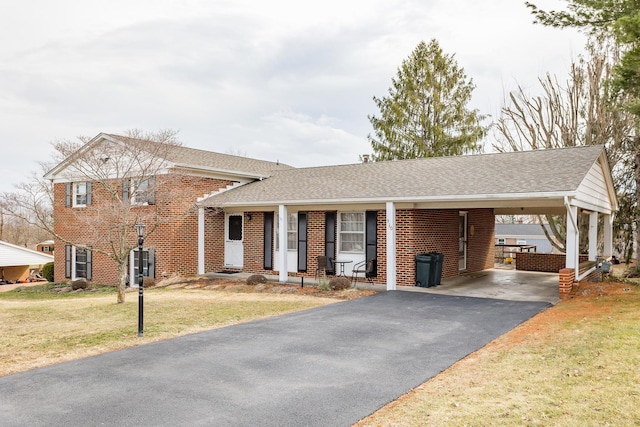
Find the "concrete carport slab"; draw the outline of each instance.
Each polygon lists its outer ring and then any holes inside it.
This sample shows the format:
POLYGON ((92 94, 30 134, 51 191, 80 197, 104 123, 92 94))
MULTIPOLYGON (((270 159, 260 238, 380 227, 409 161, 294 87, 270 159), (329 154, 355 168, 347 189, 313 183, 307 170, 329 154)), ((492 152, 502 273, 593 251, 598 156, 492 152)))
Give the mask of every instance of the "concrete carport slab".
POLYGON ((523 302, 392 291, 277 317, 236 325, 60 364, 0 378, 0 426, 88 426, 159 426, 192 425, 239 426, 348 426, 412 389, 550 305, 543 302, 523 302))

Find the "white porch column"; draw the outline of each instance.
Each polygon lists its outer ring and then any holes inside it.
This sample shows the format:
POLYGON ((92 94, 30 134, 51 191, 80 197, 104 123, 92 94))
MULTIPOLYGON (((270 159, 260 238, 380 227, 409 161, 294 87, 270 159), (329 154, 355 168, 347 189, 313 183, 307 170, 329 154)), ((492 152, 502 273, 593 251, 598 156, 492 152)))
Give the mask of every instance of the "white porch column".
POLYGON ((205 226, 204 219, 205 217, 204 212, 205 212, 203 207, 199 206, 198 209, 198 250, 198 262, 197 271, 199 275, 205 274, 205 254, 204 250, 205 246, 205 226))
POLYGON ((567 203, 566 204, 567 211, 566 242, 566 268, 570 268, 575 270, 575 277, 577 278, 579 274, 579 233, 577 223, 578 208, 567 203))
POLYGON ((288 246, 287 241, 287 223, 288 217, 286 205, 279 205, 279 221, 278 225, 279 235, 279 251, 278 255, 279 259, 279 283, 286 283, 288 279, 287 250, 288 246))
POLYGON ((609 214, 607 215, 603 215, 603 240, 604 238, 603 247, 603 257, 609 257, 613 255, 613 228, 614 214, 609 214))
POLYGON ((591 261, 597 261, 597 251, 598 219, 598 212, 591 212, 589 215, 589 229, 588 242, 589 246, 588 251, 588 259, 591 261))
POLYGON ((387 266, 386 280, 387 284, 387 290, 396 290, 396 280, 397 276, 396 271, 396 213, 395 204, 392 202, 386 202, 386 248, 387 256, 386 260, 387 266))

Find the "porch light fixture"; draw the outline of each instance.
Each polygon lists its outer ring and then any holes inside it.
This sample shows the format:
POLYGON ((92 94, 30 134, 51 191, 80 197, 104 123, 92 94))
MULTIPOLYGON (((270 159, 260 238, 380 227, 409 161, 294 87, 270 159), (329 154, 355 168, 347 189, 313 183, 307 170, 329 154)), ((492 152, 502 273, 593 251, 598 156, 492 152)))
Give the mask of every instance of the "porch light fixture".
POLYGON ((146 227, 144 223, 139 223, 135 226, 138 237, 138 284, 139 288, 138 301, 138 337, 143 337, 143 254, 144 234, 146 227))

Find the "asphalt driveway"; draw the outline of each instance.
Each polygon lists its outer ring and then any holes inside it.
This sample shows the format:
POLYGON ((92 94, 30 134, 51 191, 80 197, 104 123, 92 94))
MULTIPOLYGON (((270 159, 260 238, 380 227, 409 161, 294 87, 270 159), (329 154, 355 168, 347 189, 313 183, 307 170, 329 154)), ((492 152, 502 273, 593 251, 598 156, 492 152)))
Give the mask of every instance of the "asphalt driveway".
POLYGON ((269 319, 232 326, 47 367, 0 378, 0 425, 5 426, 234 426, 349 426, 437 374, 454 363, 547 307, 550 303, 513 301, 393 291, 269 319))

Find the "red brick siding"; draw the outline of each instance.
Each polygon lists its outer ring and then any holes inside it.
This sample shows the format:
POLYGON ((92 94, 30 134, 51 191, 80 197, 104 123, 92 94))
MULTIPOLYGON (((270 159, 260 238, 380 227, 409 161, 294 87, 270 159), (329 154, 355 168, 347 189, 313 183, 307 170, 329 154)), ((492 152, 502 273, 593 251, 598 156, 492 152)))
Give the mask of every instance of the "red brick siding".
MULTIPOLYGON (((552 254, 529 252, 518 252, 516 258, 516 269, 524 271, 534 271, 555 273, 564 268, 566 264, 566 259, 565 254, 552 254)), ((579 262, 581 263, 588 260, 588 255, 579 255, 579 262)))
MULTIPOLYGON (((415 285, 415 257, 417 253, 435 251, 444 253, 443 277, 450 277, 458 275, 458 232, 459 210, 397 210, 396 217, 397 284, 402 285, 415 285)), ((474 228, 474 235, 469 235, 467 271, 479 271, 493 266, 494 248, 494 217, 492 209, 468 210, 468 225, 474 228)), ((248 221, 245 214, 244 271, 263 274, 278 274, 278 271, 263 271, 263 247, 264 213, 252 212, 252 221, 248 221)), ((307 216, 307 273, 288 273, 292 276, 315 277, 318 256, 325 253, 325 211, 308 211, 307 216)), ((386 211, 381 209, 378 213, 377 277, 372 279, 377 283, 386 283, 386 211)), ((214 225, 208 223, 206 252, 223 252, 223 241, 211 242, 215 235, 210 228, 214 225)), ((207 271, 214 263, 207 261, 207 271)))
MULTIPOLYGON (((157 229, 145 239, 145 248, 153 248, 155 252, 155 265, 156 277, 160 278, 165 274, 197 274, 197 210, 194 205, 197 198, 228 185, 230 181, 179 175, 163 176, 157 177, 156 205, 131 208, 149 211, 156 211, 158 218, 168 218, 166 222, 159 223, 157 229)), ((92 194, 92 206, 85 208, 65 208, 65 184, 54 184, 54 226, 56 233, 77 244, 90 244, 96 249, 108 250, 108 221, 95 221, 90 227, 82 218, 93 215, 99 219, 99 215, 110 207, 110 199, 100 185, 94 183, 92 194)), ((94 251, 92 258, 92 273, 94 282, 105 284, 117 284, 117 265, 108 257, 94 251)), ((63 241, 56 239, 54 244, 62 250, 55 251, 55 281, 64 281, 65 254, 63 241)), ((128 242, 135 244, 135 233, 133 229, 128 242)), ((147 224, 148 229, 154 224, 147 224)))

